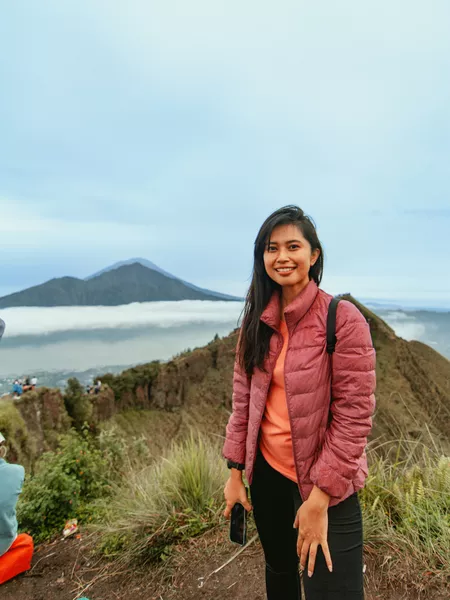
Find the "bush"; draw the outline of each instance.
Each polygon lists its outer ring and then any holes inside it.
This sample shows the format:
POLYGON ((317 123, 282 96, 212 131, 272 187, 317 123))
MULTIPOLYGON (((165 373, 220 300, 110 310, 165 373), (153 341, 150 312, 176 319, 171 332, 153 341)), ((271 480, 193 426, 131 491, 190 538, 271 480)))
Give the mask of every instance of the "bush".
POLYGON ((68 380, 66 389, 64 393, 64 403, 67 413, 71 417, 74 427, 80 432, 85 424, 90 422, 93 410, 92 403, 89 397, 84 394, 84 388, 76 378, 69 378, 68 380))
POLYGON ((19 499, 17 515, 21 530, 30 532, 38 542, 50 537, 55 531, 61 531, 66 520, 70 518, 79 518, 90 512, 86 506, 92 501, 111 492, 108 464, 102 453, 87 436, 73 432, 62 437, 58 452, 48 452, 42 455, 36 466, 36 473, 26 480, 23 491, 19 499))
POLYGON ((128 369, 117 375, 109 373, 102 375, 99 379, 113 390, 117 403, 125 393, 134 393, 138 387, 144 387, 148 385, 150 389, 160 370, 160 361, 153 361, 150 363, 141 365, 128 369))
POLYGON ((30 441, 28 438, 28 431, 25 423, 19 411, 13 402, 4 400, 0 402, 0 430, 6 439, 9 450, 9 458, 14 461, 25 463, 28 466, 31 456, 33 453, 30 447, 30 441))

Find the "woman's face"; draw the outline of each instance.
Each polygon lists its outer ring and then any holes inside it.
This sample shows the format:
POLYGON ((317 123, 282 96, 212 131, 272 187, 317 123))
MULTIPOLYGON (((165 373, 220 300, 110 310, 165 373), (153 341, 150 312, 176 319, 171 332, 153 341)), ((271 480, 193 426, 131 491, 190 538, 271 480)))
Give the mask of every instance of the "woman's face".
POLYGON ((296 225, 291 224, 274 227, 264 253, 264 263, 266 271, 270 278, 281 286, 291 286, 298 287, 300 291, 309 281, 309 271, 311 266, 315 263, 319 256, 320 252, 318 249, 312 252, 310 243, 304 238, 302 233, 296 225))

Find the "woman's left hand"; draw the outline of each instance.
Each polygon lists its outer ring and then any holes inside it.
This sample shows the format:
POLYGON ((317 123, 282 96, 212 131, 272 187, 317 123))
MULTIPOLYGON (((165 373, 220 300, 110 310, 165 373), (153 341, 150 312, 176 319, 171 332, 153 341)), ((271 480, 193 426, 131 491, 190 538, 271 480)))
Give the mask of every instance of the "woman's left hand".
POLYGON ((300 564, 302 571, 305 567, 307 558, 309 551, 308 572, 308 576, 311 577, 314 571, 315 564, 318 546, 321 546, 324 554, 326 563, 330 572, 332 571, 332 562, 327 540, 328 526, 328 510, 326 506, 319 505, 307 499, 300 507, 295 518, 294 527, 298 529, 297 553, 300 559, 300 564))

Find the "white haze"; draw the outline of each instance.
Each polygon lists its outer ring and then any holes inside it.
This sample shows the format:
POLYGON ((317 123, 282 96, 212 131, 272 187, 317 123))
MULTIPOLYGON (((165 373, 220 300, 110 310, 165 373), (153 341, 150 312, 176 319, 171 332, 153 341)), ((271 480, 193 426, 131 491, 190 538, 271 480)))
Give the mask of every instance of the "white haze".
POLYGON ((196 301, 187 300, 175 302, 159 302, 137 303, 119 306, 94 306, 80 307, 76 306, 62 307, 25 307, 4 309, 0 314, 6 325, 5 338, 10 337, 35 335, 39 336, 64 331, 82 331, 103 329, 129 329, 152 326, 153 327, 168 328, 193 324, 234 324, 235 328, 243 306, 241 302, 203 301, 196 301))
MULTIPOLYGON (((23 376, 38 371, 81 371, 94 368, 104 372, 106 366, 129 365, 148 362, 152 360, 166 360, 185 349, 204 346, 217 334, 221 336, 229 334, 237 325, 243 306, 240 302, 183 301, 171 302, 138 303, 114 307, 91 307, 13 308, 0 311, 0 316, 6 321, 6 330, 4 338, 0 345, 0 376, 23 376)), ((412 314, 398 310, 384 310, 375 310, 395 330, 396 334, 407 340, 418 339, 434 347, 443 354, 450 357, 450 347, 448 343, 450 332, 450 313, 418 312, 412 314)))
POLYGON ((384 320, 393 328, 397 336, 409 341, 414 340, 421 340, 425 334, 426 328, 424 324, 418 321, 416 317, 407 313, 400 311, 393 311, 383 315, 384 320))
MULTIPOLYGON (((204 301, 185 300, 176 302, 159 302, 137 303, 119 306, 24 307, 4 309, 0 315, 6 323, 5 339, 21 336, 43 336, 58 332, 75 332, 114 329, 130 330, 151 327, 165 329, 190 325, 229 325, 230 330, 236 327, 244 304, 240 302, 204 301)), ((409 340, 422 339, 425 333, 425 325, 418 321, 416 317, 402 311, 381 311, 382 316, 400 337, 409 340)))

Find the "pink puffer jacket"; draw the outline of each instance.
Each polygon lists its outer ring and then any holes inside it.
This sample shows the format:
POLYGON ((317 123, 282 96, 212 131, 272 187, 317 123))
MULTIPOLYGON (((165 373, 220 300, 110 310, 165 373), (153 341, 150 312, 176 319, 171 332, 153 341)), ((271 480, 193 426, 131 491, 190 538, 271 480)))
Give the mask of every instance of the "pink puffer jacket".
MULTIPOLYGON (((375 356, 368 324, 359 310, 349 301, 341 300, 337 307, 336 328, 337 343, 332 359, 326 351, 326 320, 331 296, 319 289, 315 282, 311 281, 285 310, 285 318, 289 334, 289 340, 285 363, 285 385, 288 410, 291 426, 293 450, 300 494, 304 502, 315 485, 330 495, 330 506, 335 505, 363 487, 368 473, 365 449, 375 407, 375 356)), ((265 365, 266 373, 257 368, 250 379, 235 361, 233 388, 233 410, 227 426, 223 457, 244 464, 247 480, 251 483, 259 439, 259 431, 274 367, 283 344, 282 334, 278 331, 280 307, 279 293, 275 292, 260 319, 274 329, 265 365)))

